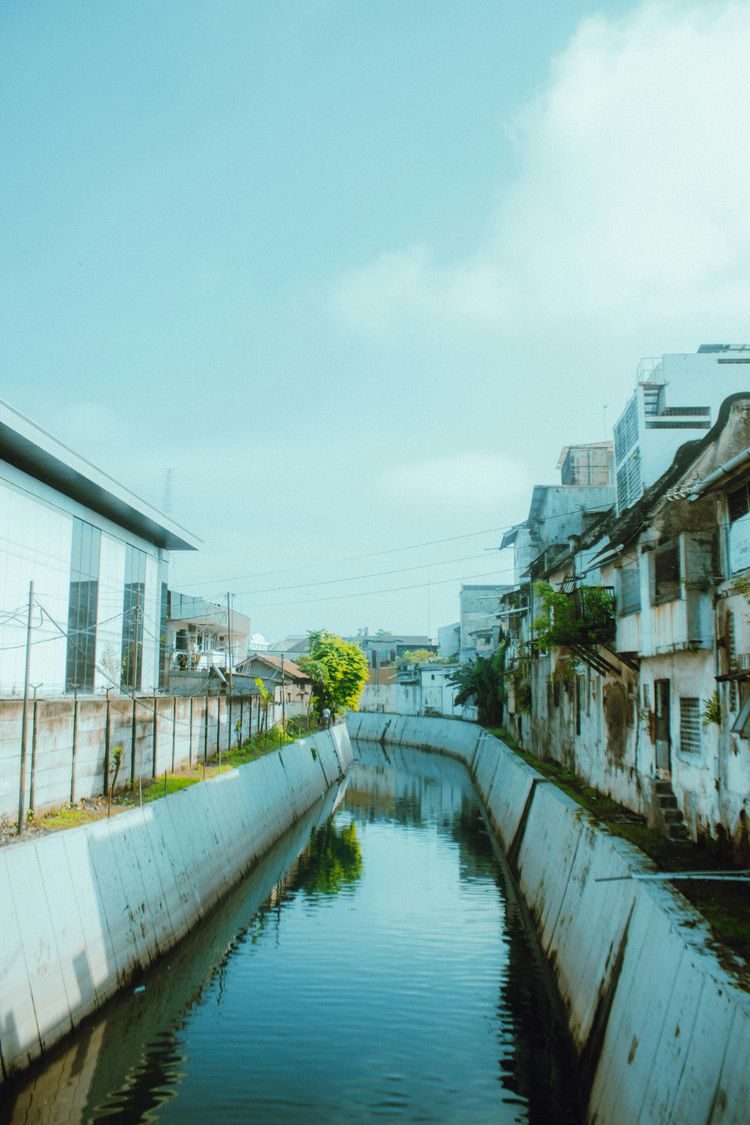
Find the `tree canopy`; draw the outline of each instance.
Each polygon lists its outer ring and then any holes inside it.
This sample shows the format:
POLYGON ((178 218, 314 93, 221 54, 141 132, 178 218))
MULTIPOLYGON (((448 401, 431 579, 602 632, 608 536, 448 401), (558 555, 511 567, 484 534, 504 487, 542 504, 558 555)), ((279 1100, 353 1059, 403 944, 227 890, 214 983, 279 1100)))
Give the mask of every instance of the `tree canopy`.
POLYGON ((334 715, 348 709, 356 710, 360 696, 368 675, 367 659, 357 645, 326 630, 310 632, 308 654, 299 661, 299 665, 312 680, 314 704, 318 716, 327 706, 334 715))
POLYGON ((460 688, 455 697, 455 702, 460 705, 473 701, 477 706, 479 722, 493 727, 502 722, 505 693, 504 682, 506 647, 502 646, 488 658, 477 656, 476 660, 462 664, 449 679, 460 688))

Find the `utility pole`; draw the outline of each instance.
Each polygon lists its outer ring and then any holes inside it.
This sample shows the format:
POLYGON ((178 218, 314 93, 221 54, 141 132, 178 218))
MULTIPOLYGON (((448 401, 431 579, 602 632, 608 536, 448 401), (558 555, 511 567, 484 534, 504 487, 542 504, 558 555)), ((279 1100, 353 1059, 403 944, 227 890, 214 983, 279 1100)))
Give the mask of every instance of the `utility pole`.
POLYGON ((34 583, 32 579, 29 586, 25 665, 25 673, 22 718, 20 771, 18 824, 17 829, 19 835, 24 831, 26 817, 26 778, 28 719, 28 701, 30 681, 30 668, 32 621, 34 583))
POLYGON ((132 695, 133 699, 132 716, 131 747, 131 791, 135 785, 136 761, 136 698, 138 679, 138 642, 140 611, 140 595, 138 591, 135 609, 134 626, 133 656, 131 661, 132 681, 132 695))
POLYGON ((227 636, 228 658, 227 662, 228 684, 228 751, 231 751, 232 727, 232 647, 231 624, 231 594, 227 591, 227 636))
POLYGON ((286 720, 285 697, 284 661, 283 652, 280 657, 281 661, 281 677, 282 699, 282 726, 283 734, 286 735, 286 720))

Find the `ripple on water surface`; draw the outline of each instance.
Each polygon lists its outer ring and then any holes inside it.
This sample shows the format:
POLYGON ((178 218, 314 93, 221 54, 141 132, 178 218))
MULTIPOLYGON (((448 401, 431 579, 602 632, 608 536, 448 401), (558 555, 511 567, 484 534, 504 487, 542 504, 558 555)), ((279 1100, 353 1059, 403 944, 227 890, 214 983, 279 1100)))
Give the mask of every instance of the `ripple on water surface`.
POLYGON ((331 802, 302 821, 206 922, 145 979, 146 993, 124 997, 11 1093, 2 1119, 16 1122, 103 1121, 318 1123, 396 1119, 406 1122, 579 1122, 573 1058, 559 1004, 550 996, 549 975, 505 867, 494 854, 466 772, 458 763, 433 755, 363 745, 342 802, 331 817, 331 802))

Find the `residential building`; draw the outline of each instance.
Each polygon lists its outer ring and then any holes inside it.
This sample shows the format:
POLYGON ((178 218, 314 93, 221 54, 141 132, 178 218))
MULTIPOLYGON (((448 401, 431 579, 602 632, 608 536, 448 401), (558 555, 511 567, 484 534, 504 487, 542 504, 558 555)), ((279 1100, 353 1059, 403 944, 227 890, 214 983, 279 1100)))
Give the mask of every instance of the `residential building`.
POLYGON ((637 501, 646 489, 666 471, 678 449, 686 440, 702 438, 715 422, 720 404, 730 395, 746 388, 750 383, 750 345, 704 344, 693 354, 669 354, 641 360, 637 370, 635 391, 614 427, 614 448, 618 512, 623 512, 637 501))
POLYGON ((394 664, 407 653, 420 650, 436 653, 438 647, 434 640, 426 635, 394 634, 381 629, 372 635, 366 627, 352 640, 364 653, 370 666, 374 668, 394 664))
POLYGON ((451 660, 455 659, 457 660, 460 648, 460 621, 452 624, 439 627, 437 632, 438 646, 438 655, 442 658, 451 660))
POLYGON ((276 707, 276 717, 273 721, 278 721, 280 711, 284 718, 305 717, 310 713, 312 702, 312 679, 294 662, 267 652, 257 652, 249 655, 239 663, 233 676, 233 684, 239 681, 243 682, 252 694, 262 695, 255 681, 260 680, 271 697, 271 703, 276 707))
POLYGON ((625 512, 604 514, 580 536, 540 555, 531 565, 527 612, 515 621, 509 596, 504 601, 509 649, 517 658, 508 663, 510 722, 533 752, 557 760, 671 836, 730 841, 737 861, 750 862, 750 609, 750 394, 749 390, 726 398, 710 431, 681 445, 664 473, 625 512), (515 684, 524 682, 523 699, 516 699, 515 684))
POLYGON ((464 663, 479 656, 486 656, 494 652, 497 647, 499 636, 499 626, 498 613, 501 597, 510 588, 506 585, 492 584, 462 584, 459 597, 460 616, 459 651, 459 662, 464 663))
POLYGON ((30 583, 33 587, 31 622, 30 679, 44 694, 102 692, 107 689, 155 691, 164 685, 169 551, 198 549, 198 539, 31 422, 7 404, 0 403, 0 514, 3 530, 0 552, 0 693, 13 696, 23 692, 30 583))
POLYGON ((183 594, 169 590, 166 638, 166 649, 170 692, 177 694, 199 694, 205 691, 226 691, 228 673, 247 655, 250 631, 250 618, 223 604, 209 601, 198 596, 183 594))

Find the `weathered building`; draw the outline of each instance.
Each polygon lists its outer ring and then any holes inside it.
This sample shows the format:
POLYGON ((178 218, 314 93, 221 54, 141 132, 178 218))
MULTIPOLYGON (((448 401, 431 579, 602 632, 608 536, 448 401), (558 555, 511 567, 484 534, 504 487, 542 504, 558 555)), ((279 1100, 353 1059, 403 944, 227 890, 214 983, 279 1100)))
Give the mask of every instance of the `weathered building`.
POLYGON ((682 444, 666 471, 622 515, 604 515, 581 536, 539 555, 529 570, 533 581, 528 588, 528 610, 519 623, 508 617, 506 631, 516 658, 526 661, 529 716, 509 691, 512 721, 534 751, 567 764, 590 783, 672 834, 730 839, 739 858, 748 859, 748 822, 750 799, 750 611, 746 600, 750 589, 750 393, 732 395, 721 405, 716 422, 703 438, 682 444))

